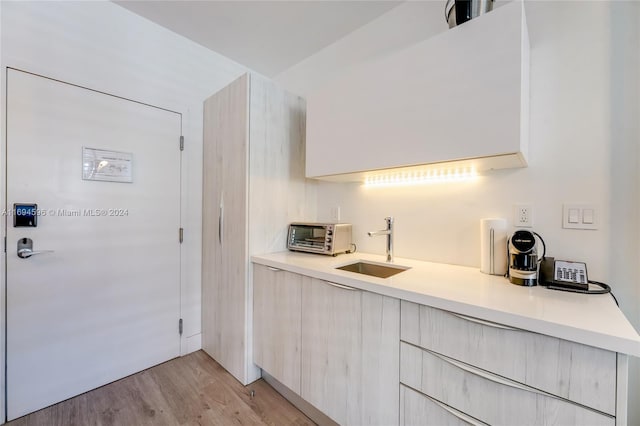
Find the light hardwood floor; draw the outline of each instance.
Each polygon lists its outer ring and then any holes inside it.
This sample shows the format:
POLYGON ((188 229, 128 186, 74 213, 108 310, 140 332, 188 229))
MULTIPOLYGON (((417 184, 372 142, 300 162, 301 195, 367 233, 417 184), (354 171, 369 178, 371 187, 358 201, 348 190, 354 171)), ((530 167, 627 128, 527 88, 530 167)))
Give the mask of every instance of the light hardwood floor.
POLYGON ((313 425, 312 421, 287 401, 264 381, 260 380, 244 387, 202 350, 183 357, 172 360, 76 397, 7 423, 11 426, 36 425, 125 425, 313 425), (252 398, 251 391, 256 392, 252 398))

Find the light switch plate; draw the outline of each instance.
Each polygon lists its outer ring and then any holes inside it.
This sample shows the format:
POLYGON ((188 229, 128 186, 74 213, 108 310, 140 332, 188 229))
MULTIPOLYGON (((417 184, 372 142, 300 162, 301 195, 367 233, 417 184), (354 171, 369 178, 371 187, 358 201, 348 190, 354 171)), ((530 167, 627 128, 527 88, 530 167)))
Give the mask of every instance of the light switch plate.
POLYGON ((562 227, 566 229, 573 229, 594 230, 598 229, 598 212, 596 206, 591 204, 563 204, 563 223, 562 227))
POLYGON ((341 218, 341 210, 340 206, 335 206, 331 208, 331 220, 334 222, 340 222, 341 218))

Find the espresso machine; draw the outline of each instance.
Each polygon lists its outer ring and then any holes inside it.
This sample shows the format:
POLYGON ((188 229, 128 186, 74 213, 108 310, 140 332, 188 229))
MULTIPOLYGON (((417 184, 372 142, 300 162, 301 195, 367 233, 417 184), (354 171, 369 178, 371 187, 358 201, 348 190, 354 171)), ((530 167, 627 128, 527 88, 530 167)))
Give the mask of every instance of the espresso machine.
POLYGON ((544 240, 535 232, 524 230, 518 230, 509 238, 508 243, 509 279, 511 283, 524 286, 537 286, 538 270, 539 261, 544 258, 545 252, 544 240), (543 247, 542 255, 538 257, 538 244, 536 238, 537 236, 543 247))

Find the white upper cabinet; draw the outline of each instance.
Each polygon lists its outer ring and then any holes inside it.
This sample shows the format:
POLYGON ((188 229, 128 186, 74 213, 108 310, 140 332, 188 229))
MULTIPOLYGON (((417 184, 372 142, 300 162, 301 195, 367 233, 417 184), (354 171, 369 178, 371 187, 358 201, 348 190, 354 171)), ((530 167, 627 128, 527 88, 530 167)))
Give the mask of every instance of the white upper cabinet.
POLYGON ((453 166, 474 167, 477 171, 526 166, 528 136, 529 44, 523 2, 514 1, 446 32, 391 54, 352 68, 309 95, 307 99, 307 129, 306 176, 334 180, 360 180, 368 171, 428 164, 459 162, 453 166))

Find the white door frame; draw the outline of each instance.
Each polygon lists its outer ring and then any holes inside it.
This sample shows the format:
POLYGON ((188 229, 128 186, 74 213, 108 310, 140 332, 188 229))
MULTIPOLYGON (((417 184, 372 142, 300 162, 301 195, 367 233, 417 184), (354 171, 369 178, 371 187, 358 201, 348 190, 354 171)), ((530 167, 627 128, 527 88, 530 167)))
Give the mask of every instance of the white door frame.
MULTIPOLYGON (((0 144, 0 209, 4 217, 4 222, 0 221, 0 244, 4 244, 4 250, 0 250, 1 257, 0 262, 0 424, 5 423, 7 418, 6 393, 6 310, 7 298, 6 265, 7 259, 6 252, 7 248, 6 237, 8 215, 4 210, 6 205, 7 185, 6 177, 7 131, 8 81, 7 77, 10 70, 22 72, 57 82, 98 93, 166 111, 180 115, 180 132, 184 136, 185 115, 181 112, 103 91, 40 74, 9 66, 4 66, 1 71, 0 88, 0 144)), ((179 307, 180 311, 180 318, 184 318, 186 295, 186 261, 184 244, 181 244, 179 252, 180 282, 179 281, 180 295, 179 307)), ((180 153, 180 227, 184 229, 184 222, 186 215, 186 183, 183 152, 180 153)), ((180 355, 182 356, 188 353, 187 337, 184 332, 180 336, 180 355)))

